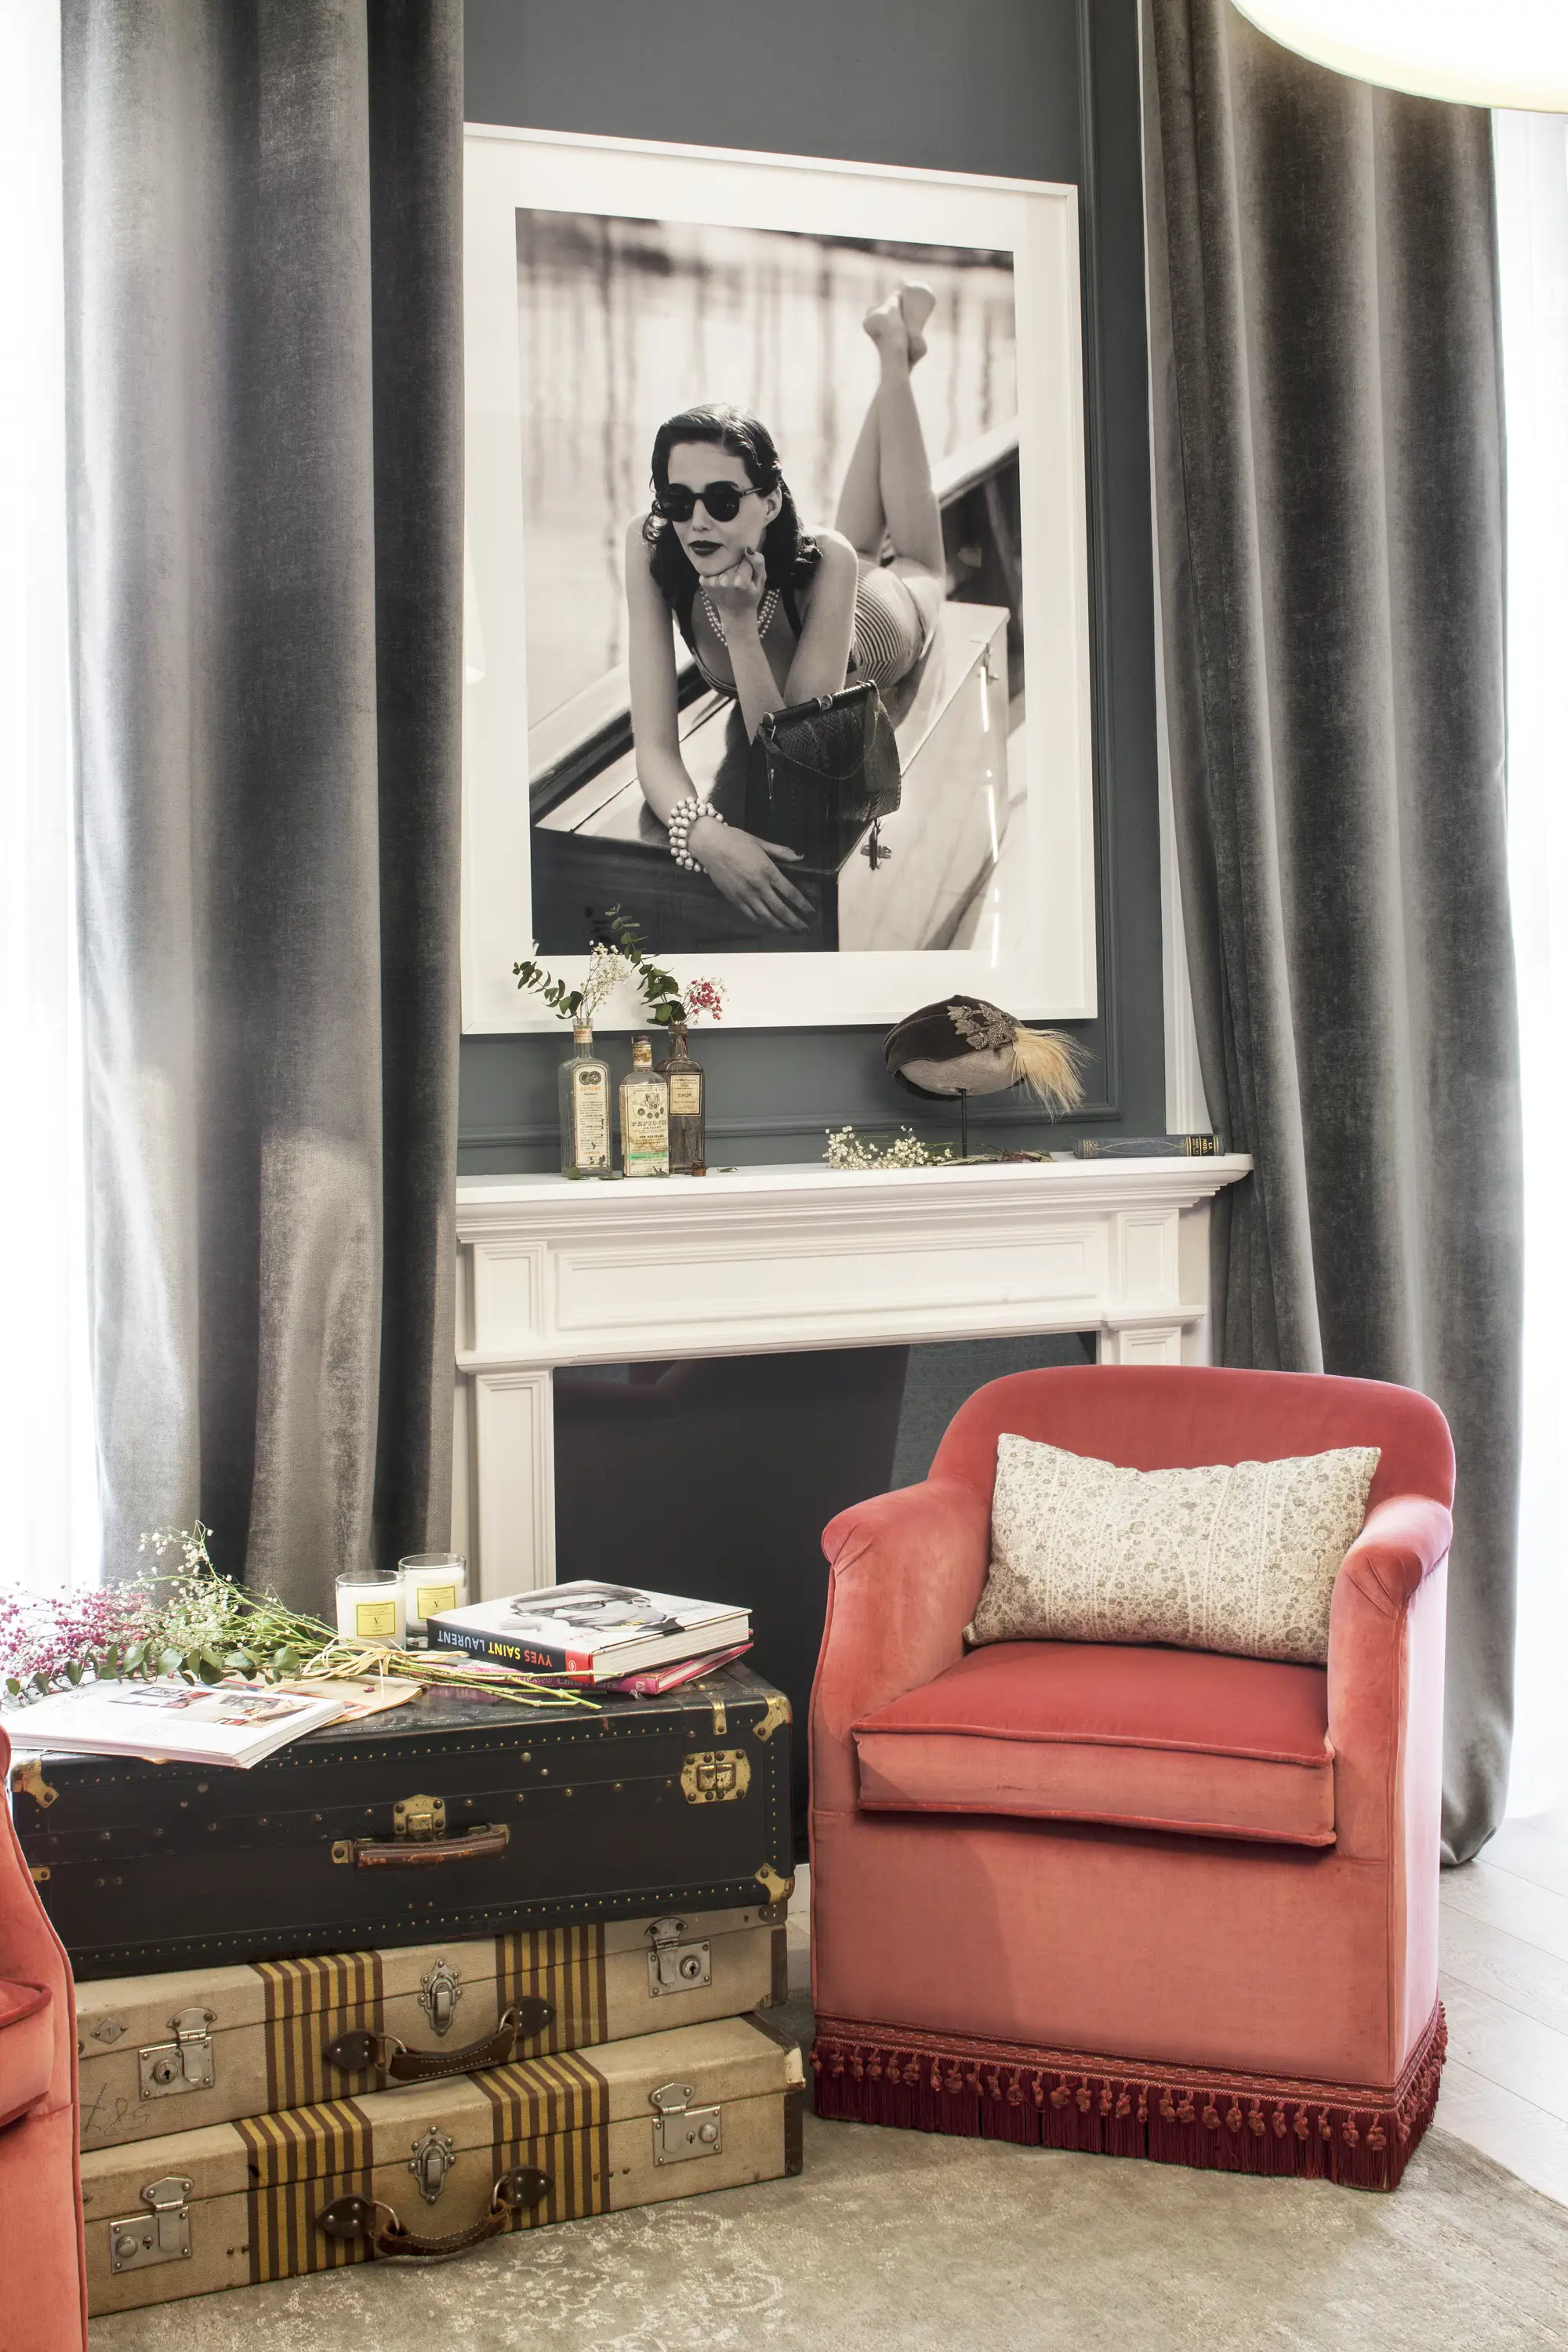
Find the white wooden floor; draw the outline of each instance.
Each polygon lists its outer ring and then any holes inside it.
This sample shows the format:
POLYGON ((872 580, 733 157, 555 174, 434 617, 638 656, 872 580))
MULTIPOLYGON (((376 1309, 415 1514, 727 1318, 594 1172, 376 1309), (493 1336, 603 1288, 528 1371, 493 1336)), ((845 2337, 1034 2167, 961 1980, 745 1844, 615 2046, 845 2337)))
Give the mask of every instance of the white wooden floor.
POLYGON ((1474 1864, 1441 1874, 1440 1978, 1450 2042, 1436 2116, 1437 2125, 1476 2146, 1546 2194, 1568 2206, 1568 1821, 1507 1821, 1474 1864))
MULTIPOLYGON (((1470 2142, 1542 2192, 1568 2206, 1568 1822, 1507 1822, 1477 1862, 1442 1874, 1440 1970, 1450 2043, 1436 2118, 1441 2127, 1470 2142)), ((809 1874, 798 1871, 789 1923, 792 1990, 805 1990, 809 1983, 809 1874)))

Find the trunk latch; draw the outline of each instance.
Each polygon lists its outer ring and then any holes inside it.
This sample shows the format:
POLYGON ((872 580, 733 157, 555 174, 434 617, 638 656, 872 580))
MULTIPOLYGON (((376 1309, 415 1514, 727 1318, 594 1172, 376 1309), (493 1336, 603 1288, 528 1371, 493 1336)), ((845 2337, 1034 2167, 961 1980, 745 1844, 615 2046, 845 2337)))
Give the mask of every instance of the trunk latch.
POLYGON ((722 2150, 722 2111, 717 2106, 691 2107, 694 2086, 673 2080, 652 2090, 649 2101, 658 2111, 653 2130, 655 2163, 662 2165, 717 2155, 722 2150))
POLYGON ((751 1762, 745 1752, 738 1748, 690 1752, 683 1759, 679 1783, 687 1801, 693 1804, 736 1801, 745 1796, 751 1782, 751 1762))
POLYGON ((214 2014, 200 2006, 184 2009, 169 2021, 175 2039, 166 2043, 143 2047, 139 2052, 141 2096, 145 2100, 213 2087, 215 2077, 211 2028, 214 2014))
POLYGON ((459 1976, 444 1958, 437 1961, 422 1979, 417 1998, 418 2005, 425 2012, 434 2034, 443 2038, 451 2028, 463 1990, 459 1976))
POLYGON ((413 2146, 407 2168, 414 2174, 420 2195, 426 2203, 434 2204, 441 2195, 447 2176, 455 2161, 455 2142, 433 2124, 413 2146))
POLYGON ((165 2176, 145 2186, 140 2194, 149 2211, 107 2223, 110 2270, 113 2274, 191 2256, 189 2199, 193 2183, 188 2177, 165 2176))
POLYGON ((649 1997, 655 1997, 689 1990, 711 1984, 711 1948, 708 1939, 684 1939, 685 1922, 677 1918, 662 1918, 652 1923, 647 1931, 652 1948, 647 1956, 649 1997))
POLYGON ((446 1835, 446 1808, 444 1800, 434 1796, 419 1795, 394 1803, 394 1828, 396 1838, 421 1843, 446 1835))

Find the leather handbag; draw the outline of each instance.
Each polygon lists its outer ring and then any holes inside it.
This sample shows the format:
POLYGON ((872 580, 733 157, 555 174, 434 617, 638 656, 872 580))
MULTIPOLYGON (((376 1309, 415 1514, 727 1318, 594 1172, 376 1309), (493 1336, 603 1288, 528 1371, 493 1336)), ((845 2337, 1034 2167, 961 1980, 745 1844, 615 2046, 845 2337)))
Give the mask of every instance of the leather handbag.
POLYGON ((900 766, 893 727, 876 683, 868 682, 763 716, 749 750, 745 800, 746 830, 797 851, 805 871, 836 875, 866 832, 900 809, 901 793, 900 766))

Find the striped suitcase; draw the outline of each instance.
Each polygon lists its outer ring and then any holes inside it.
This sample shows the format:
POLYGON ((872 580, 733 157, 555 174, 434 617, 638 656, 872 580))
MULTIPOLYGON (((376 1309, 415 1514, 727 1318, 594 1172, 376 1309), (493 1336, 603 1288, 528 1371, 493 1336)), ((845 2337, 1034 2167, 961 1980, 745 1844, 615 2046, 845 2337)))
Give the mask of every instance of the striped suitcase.
POLYGON ((78 1992, 82 2147, 91 2150, 377 2090, 389 2082, 427 2080, 740 2013, 786 1998, 786 1936, 780 1906, 498 1935, 481 1939, 88 1982, 78 1992))
POLYGON ((803 2074, 798 2046, 761 2018, 697 2024, 507 2066, 443 2084, 410 2085, 89 2153, 81 2159, 90 2314, 94 2315, 379 2259, 447 2256, 506 2232, 778 2178, 800 2170, 803 2074))

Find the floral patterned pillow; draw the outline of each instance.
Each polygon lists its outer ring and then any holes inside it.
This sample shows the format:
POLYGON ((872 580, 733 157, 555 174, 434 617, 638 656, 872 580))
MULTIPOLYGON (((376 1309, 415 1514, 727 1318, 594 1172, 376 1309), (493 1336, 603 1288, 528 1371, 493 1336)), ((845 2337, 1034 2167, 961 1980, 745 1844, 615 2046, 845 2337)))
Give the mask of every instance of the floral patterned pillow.
POLYGON ((1139 1472, 1005 1433, 999 1438, 988 1579, 966 1639, 975 1644, 1029 1638, 1164 1644, 1300 1663, 1326 1663, 1331 1592, 1338 1568, 1363 1524, 1379 1448, 1346 1448, 1284 1460, 1139 1472))

